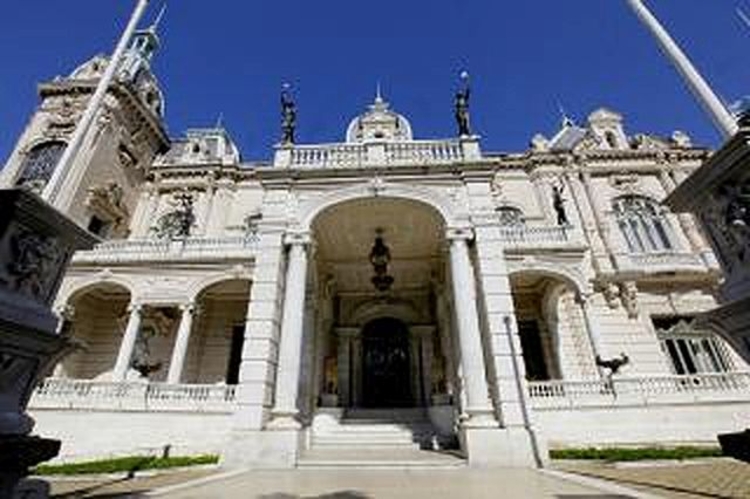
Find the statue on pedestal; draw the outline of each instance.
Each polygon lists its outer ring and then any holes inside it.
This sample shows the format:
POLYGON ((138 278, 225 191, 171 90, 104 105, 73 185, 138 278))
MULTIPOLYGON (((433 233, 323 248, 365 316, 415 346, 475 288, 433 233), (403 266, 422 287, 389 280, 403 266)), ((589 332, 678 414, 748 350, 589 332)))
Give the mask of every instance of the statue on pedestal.
POLYGON ((553 193, 553 207, 556 213, 557 217, 557 224, 560 226, 569 226, 570 224, 565 208, 565 203, 566 201, 563 196, 564 188, 564 184, 558 185, 552 185, 553 193))
POLYGON ((290 85, 285 83, 282 88, 281 97, 282 134, 281 143, 283 145, 292 145, 295 141, 296 119, 297 113, 295 104, 290 91, 290 85))
POLYGON ((454 103, 455 109, 455 118, 457 123, 459 136, 470 136, 471 132, 469 110, 470 89, 469 78, 469 74, 465 71, 461 73, 461 79, 463 82, 463 88, 456 92, 454 103))

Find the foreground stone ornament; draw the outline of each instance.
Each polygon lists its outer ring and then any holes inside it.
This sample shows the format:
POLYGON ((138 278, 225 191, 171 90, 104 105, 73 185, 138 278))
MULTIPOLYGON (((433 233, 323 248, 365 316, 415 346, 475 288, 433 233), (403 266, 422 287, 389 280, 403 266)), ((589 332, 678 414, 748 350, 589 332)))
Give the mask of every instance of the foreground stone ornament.
POLYGON ((30 436, 35 421, 24 412, 34 387, 63 356, 77 348, 77 343, 69 336, 56 334, 58 321, 50 308, 68 263, 74 251, 91 247, 97 239, 73 223, 35 195, 20 189, 0 190, 0 319, 0 498, 12 497, 18 481, 28 473, 29 468, 56 456, 60 448, 59 441, 30 436))

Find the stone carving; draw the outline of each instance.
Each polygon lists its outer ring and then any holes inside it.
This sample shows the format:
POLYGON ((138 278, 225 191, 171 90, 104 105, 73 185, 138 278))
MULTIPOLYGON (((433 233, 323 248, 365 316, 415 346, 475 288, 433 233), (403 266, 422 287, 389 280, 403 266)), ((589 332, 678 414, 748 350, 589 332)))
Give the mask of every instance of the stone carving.
POLYGON ((455 111, 455 118, 457 123, 459 136, 470 136, 471 132, 469 110, 470 90, 469 77, 468 73, 464 71, 461 75, 461 79, 463 82, 463 88, 456 92, 454 103, 455 111))
POLYGON ((609 282, 604 284, 602 290, 603 295, 608 305, 612 309, 617 309, 620 305, 620 290, 616 283, 609 282))
POLYGON ((281 141, 282 145, 289 145, 294 144, 295 140, 296 121, 297 115, 296 106, 291 94, 289 84, 284 84, 281 94, 282 138, 281 141))
POLYGON ((609 184, 615 189, 631 194, 636 193, 639 189, 640 181, 640 177, 637 175, 614 175, 609 178, 609 184))
POLYGON ((101 219, 111 223, 115 232, 121 232, 121 229, 126 225, 130 215, 127 207, 124 202, 124 190, 117 182, 108 182, 107 184, 93 187, 89 190, 88 198, 86 203, 89 209, 101 219))
POLYGON ((131 362, 131 367, 139 373, 141 377, 148 378, 151 374, 159 371, 162 366, 162 362, 158 361, 154 362, 151 361, 150 340, 157 334, 155 330, 151 328, 145 328, 140 331, 135 345, 131 362))
POLYGON ((186 189, 175 194, 172 201, 174 209, 160 218, 157 225, 154 229, 158 237, 169 239, 183 239, 189 237, 195 224, 194 203, 194 195, 186 189))
POLYGON ((257 235, 259 230, 259 225, 263 217, 262 213, 258 212, 254 212, 246 216, 244 220, 244 235, 247 237, 253 237, 257 235))
POLYGON ((621 284, 621 296, 623 305, 628 314, 629 318, 633 319, 637 318, 639 313, 637 297, 638 293, 636 283, 632 281, 629 281, 621 284))
POLYGON ((48 291, 49 283, 54 279, 63 255, 56 238, 50 237, 24 230, 19 230, 11 236, 10 243, 12 257, 10 262, 7 266, 8 273, 11 278, 11 289, 16 290, 36 298, 43 299, 48 291))

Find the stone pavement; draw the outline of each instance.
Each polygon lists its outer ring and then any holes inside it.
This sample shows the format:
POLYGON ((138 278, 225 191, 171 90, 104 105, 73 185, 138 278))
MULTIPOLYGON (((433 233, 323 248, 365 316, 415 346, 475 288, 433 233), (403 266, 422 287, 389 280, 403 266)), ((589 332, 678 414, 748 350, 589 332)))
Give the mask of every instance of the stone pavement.
POLYGON ((101 498, 127 497, 131 496, 135 497, 148 491, 207 477, 217 473, 218 468, 202 468, 200 469, 192 469, 163 471, 151 473, 141 472, 133 478, 128 478, 124 473, 104 476, 54 477, 44 477, 44 480, 51 484, 51 497, 58 499, 101 498))
POLYGON ((625 463, 608 463, 593 461, 556 461, 553 468, 596 478, 609 479, 621 485, 655 494, 671 499, 698 499, 713 498, 718 499, 741 498, 750 498, 750 465, 730 459, 719 458, 684 461, 685 462, 660 461, 625 463))
POLYGON ((543 498, 560 499, 609 499, 630 497, 606 492, 592 486, 585 486, 528 469, 504 469, 478 470, 465 468, 452 470, 358 470, 354 469, 248 472, 201 485, 193 485, 188 488, 157 495, 169 499, 196 499, 200 498, 245 499, 455 499, 543 498))

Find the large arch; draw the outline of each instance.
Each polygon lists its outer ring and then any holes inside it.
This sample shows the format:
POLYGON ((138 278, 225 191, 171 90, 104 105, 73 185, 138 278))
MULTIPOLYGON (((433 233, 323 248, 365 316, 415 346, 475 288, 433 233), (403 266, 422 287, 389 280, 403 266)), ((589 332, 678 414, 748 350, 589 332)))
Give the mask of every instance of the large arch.
POLYGON ((240 275, 224 275, 223 277, 215 276, 201 281, 202 286, 197 285, 190 289, 189 295, 194 306, 189 312, 194 314, 193 322, 181 381, 189 383, 211 384, 216 383, 237 384, 238 380, 250 289, 252 283, 249 277, 240 275))
POLYGON ((128 315, 128 309, 133 297, 131 290, 123 284, 113 280, 102 280, 71 289, 62 302, 67 310, 62 314, 64 322, 63 328, 68 330, 78 340, 82 341, 83 348, 63 360, 55 374, 80 379, 95 379, 111 371, 114 367, 128 315))
POLYGON ((438 213, 447 227, 467 224, 469 219, 468 213, 459 213, 452 202, 447 197, 432 189, 392 184, 383 182, 373 181, 372 182, 334 191, 301 205, 299 214, 300 230, 305 232, 310 231, 316 219, 324 212, 338 205, 351 201, 370 198, 387 199, 400 199, 420 203, 438 213))

